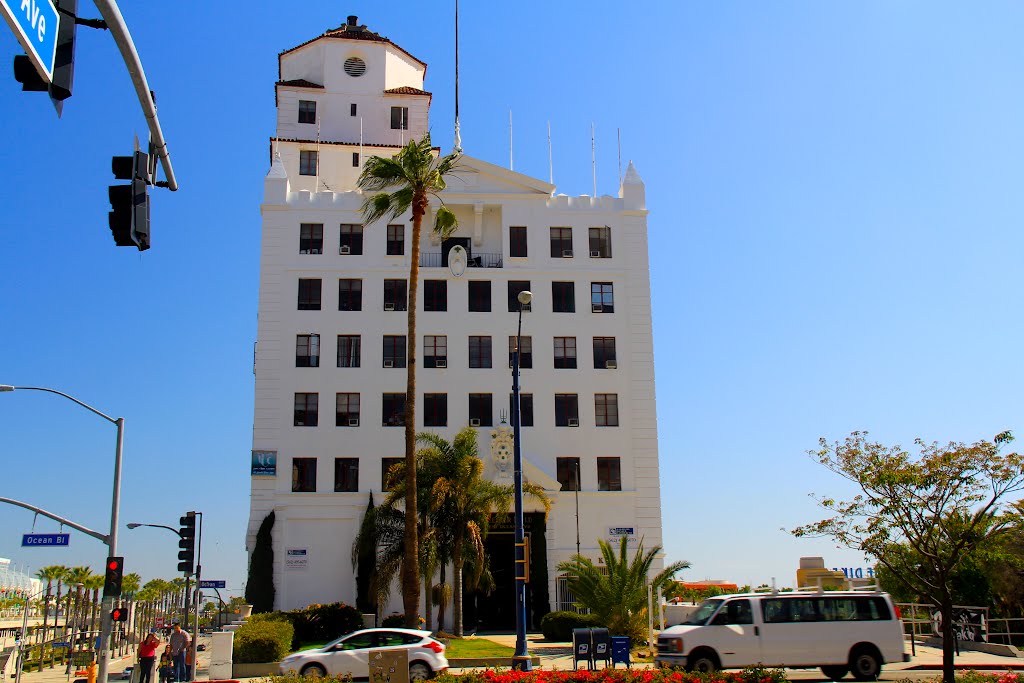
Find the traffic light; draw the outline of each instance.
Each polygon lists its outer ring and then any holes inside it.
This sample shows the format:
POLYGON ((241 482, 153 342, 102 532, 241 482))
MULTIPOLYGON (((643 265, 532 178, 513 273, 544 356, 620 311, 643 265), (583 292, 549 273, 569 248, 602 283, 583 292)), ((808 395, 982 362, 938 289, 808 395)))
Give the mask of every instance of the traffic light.
POLYGON ((113 622, 127 622, 128 618, 128 608, 123 606, 113 608, 111 612, 111 618, 113 622))
POLYGON ((178 554, 179 564, 178 562, 177 570, 191 576, 194 567, 196 523, 196 517, 194 512, 190 512, 180 518, 181 527, 178 532, 180 537, 179 546, 181 549, 178 554))
POLYGON ((57 34, 52 80, 49 84, 39 75, 27 54, 14 57, 14 79, 22 84, 22 91, 48 92, 59 117, 62 114, 62 102, 72 95, 76 33, 77 0, 53 0, 60 18, 57 34))
POLYGON ((136 246, 140 252, 149 248, 149 206, 148 185, 150 181, 149 156, 145 153, 136 150, 133 156, 116 156, 112 158, 112 171, 116 179, 132 181, 127 185, 109 185, 109 198, 112 209, 109 214, 109 226, 117 246, 136 246))
POLYGON ((104 598, 112 598, 121 596, 121 590, 123 574, 123 557, 108 557, 106 561, 106 570, 103 594, 104 598))

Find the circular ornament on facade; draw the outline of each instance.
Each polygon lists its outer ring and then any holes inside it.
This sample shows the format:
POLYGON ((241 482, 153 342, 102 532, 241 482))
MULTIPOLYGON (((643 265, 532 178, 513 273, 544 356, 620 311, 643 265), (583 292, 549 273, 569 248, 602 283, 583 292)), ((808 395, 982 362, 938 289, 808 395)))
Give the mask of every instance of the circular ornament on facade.
POLYGON ((366 72, 366 65, 365 61, 358 57, 350 57, 345 60, 343 67, 346 74, 352 77, 360 77, 366 72))
POLYGON ((448 253, 448 265, 453 276, 460 277, 464 274, 468 262, 466 249, 460 245, 456 245, 451 248, 448 253))

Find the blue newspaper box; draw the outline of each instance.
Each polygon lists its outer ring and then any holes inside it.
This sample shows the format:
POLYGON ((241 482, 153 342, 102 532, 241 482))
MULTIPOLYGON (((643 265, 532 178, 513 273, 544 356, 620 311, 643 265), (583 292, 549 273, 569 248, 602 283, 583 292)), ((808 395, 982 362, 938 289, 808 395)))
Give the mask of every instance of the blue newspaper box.
POLYGON ((593 669, 593 655, 591 639, 591 629, 587 628, 573 628, 573 661, 575 670, 579 661, 583 661, 587 663, 588 668, 593 669))
POLYGON ((617 663, 624 663, 629 668, 631 668, 630 651, 630 642, 628 637, 622 636, 615 636, 611 638, 611 659, 613 669, 617 663))

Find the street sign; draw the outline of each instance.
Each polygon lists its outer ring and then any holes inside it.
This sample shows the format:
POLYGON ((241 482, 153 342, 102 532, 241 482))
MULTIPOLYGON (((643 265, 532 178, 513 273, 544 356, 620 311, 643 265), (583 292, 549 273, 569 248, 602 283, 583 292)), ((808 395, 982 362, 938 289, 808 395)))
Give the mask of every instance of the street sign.
MULTIPOLYGON (((60 534, 23 534, 22 547, 65 547, 69 545, 70 534, 66 533, 60 534)), ((0 0, 1 4, 5 0, 0 0)))
POLYGON ((203 588, 222 589, 226 588, 226 580, 201 580, 199 588, 203 588))
POLYGON ((15 36, 24 49, 42 78, 48 83, 52 82, 60 17, 51 0, 0 0, 0 10, 15 36))

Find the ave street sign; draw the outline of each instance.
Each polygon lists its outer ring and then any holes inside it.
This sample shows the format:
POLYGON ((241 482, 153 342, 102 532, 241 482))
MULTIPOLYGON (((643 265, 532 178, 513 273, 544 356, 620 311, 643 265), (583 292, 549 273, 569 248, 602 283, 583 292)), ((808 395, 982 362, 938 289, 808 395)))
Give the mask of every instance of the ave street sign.
POLYGON ((63 533, 61 534, 23 534, 22 543, 22 547, 65 547, 69 545, 70 533, 63 533))
POLYGON ((226 588, 226 580, 200 580, 200 588, 208 588, 221 589, 226 588))
POLYGON ((52 81, 55 60, 60 17, 51 0, 0 0, 0 11, 42 78, 48 83, 52 81))

